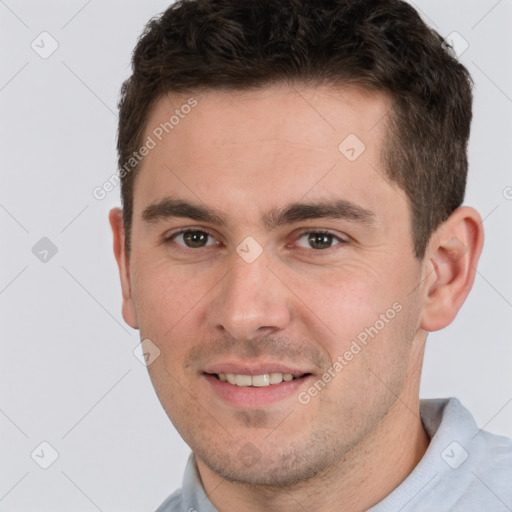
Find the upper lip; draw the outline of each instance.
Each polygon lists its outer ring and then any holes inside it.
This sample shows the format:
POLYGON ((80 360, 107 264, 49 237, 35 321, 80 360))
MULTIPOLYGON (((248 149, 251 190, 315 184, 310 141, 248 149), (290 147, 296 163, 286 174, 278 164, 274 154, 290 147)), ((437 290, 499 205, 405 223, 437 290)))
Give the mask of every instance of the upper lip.
POLYGON ((291 374, 295 376, 299 376, 310 373, 307 369, 302 369, 295 366, 283 364, 282 362, 254 363, 227 363, 218 363, 210 365, 204 370, 204 373, 211 374, 230 374, 249 375, 251 376, 275 373, 291 374))

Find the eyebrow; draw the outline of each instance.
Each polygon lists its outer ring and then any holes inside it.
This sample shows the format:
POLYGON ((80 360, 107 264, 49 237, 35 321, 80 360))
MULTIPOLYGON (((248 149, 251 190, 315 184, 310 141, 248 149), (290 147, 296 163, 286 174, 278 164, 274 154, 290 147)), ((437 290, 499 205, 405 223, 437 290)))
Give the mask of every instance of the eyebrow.
MULTIPOLYGON (((262 224, 269 231, 281 226, 298 222, 325 218, 346 220, 373 227, 376 223, 376 217, 375 213, 352 202, 344 199, 321 201, 309 203, 294 203, 271 210, 262 216, 262 224)), ((184 200, 167 197, 145 208, 142 214, 143 221, 151 223, 170 218, 187 218, 202 222, 206 222, 224 227, 228 225, 226 217, 217 209, 184 200)))
POLYGON ((326 218, 346 220, 366 225, 370 227, 376 224, 376 217, 374 213, 350 201, 343 199, 315 202, 313 203, 294 203, 279 209, 272 210, 263 216, 263 223, 267 230, 270 230, 283 225, 302 221, 326 218))
POLYGON ((149 223, 155 222, 164 219, 176 217, 189 218, 198 221, 207 222, 221 226, 226 226, 227 222, 225 218, 221 213, 216 211, 215 209, 183 200, 170 198, 164 198, 164 199, 145 208, 142 214, 143 220, 149 223))

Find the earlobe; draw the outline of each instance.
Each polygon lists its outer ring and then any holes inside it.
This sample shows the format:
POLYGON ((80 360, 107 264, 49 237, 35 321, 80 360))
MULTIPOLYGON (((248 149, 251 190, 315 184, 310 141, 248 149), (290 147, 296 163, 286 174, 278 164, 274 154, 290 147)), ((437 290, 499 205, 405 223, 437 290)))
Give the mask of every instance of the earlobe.
POLYGON ((113 237, 113 248, 115 257, 118 265, 122 291, 123 304, 122 305, 122 312, 125 322, 134 329, 138 329, 136 313, 132 296, 128 257, 125 250, 125 238, 122 209, 118 208, 113 208, 109 213, 109 221, 112 229, 113 237))
POLYGON ((425 260, 428 274, 425 278, 423 290, 423 308, 421 320, 421 327, 427 331, 434 331, 444 328, 452 322, 472 288, 476 272, 476 268, 483 244, 483 230, 481 218, 477 211, 468 207, 461 207, 454 212, 436 231, 431 239, 425 260))

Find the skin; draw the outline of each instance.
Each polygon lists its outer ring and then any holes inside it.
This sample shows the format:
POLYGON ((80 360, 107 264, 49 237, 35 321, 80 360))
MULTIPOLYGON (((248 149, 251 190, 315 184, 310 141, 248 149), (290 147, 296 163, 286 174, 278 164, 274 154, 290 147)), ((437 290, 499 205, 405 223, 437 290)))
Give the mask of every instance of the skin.
MULTIPOLYGON (((483 241, 481 220, 474 208, 460 207, 431 237, 424 260, 414 258, 408 202, 404 193, 385 177, 380 155, 386 140, 386 115, 390 105, 385 95, 350 89, 281 85, 249 92, 207 92, 196 95, 197 107, 145 157, 136 178, 130 255, 125 254, 122 214, 116 207, 110 213, 115 253, 121 276, 124 320, 160 348, 160 355, 148 368, 155 390, 171 421, 195 453, 202 482, 213 504, 222 512, 277 510, 365 510, 382 500, 406 478, 424 454, 429 442, 419 415, 419 386, 426 333, 446 327, 453 319, 470 291, 483 241), (207 365, 226 363, 281 362, 314 374, 289 396, 265 406, 235 407, 217 395, 203 375, 207 365), (295 203, 320 204, 344 199, 372 212, 370 221, 320 216, 268 226, 268 213, 295 203), (395 304, 401 309, 307 404, 300 403, 297 394, 308 390, 367 327, 372 326, 395 304), (225 220, 161 216, 149 221, 143 219, 144 210, 169 196, 213 209, 225 220), (337 148, 350 133, 356 135, 367 147, 355 161, 349 161, 337 148), (248 264, 235 250, 246 237, 252 237, 263 248, 260 257, 248 264), (183 236, 168 237, 185 228, 206 231, 206 247, 186 247, 183 236), (331 233, 321 244, 310 244, 308 234, 320 231, 331 233)), ((150 113, 145 137, 183 103, 182 96, 161 97, 150 113)))

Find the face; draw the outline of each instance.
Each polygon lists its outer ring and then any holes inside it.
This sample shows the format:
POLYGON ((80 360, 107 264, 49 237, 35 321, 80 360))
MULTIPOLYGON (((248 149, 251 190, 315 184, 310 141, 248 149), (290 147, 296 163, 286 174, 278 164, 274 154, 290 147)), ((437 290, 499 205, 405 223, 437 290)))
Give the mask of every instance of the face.
MULTIPOLYGON (((286 485, 316 476, 365 442, 395 414, 397 397, 414 392, 419 377, 413 371, 418 362, 417 336, 420 301, 416 291, 422 267, 413 254, 408 207, 404 194, 385 178, 381 155, 386 133, 385 116, 389 108, 386 98, 351 89, 275 87, 241 93, 213 91, 194 96, 197 105, 145 156, 135 183, 128 284, 125 288, 124 317, 158 348, 161 354, 149 365, 150 376, 159 398, 170 419, 197 456, 200 465, 228 480, 256 484, 286 485)), ((174 114, 187 99, 171 96, 160 99, 150 114, 144 139, 174 114)))

